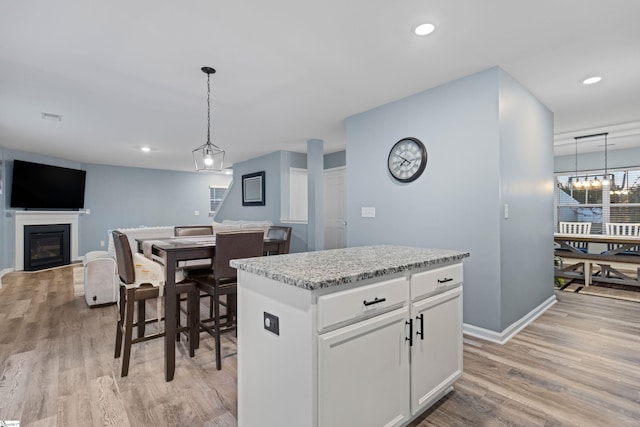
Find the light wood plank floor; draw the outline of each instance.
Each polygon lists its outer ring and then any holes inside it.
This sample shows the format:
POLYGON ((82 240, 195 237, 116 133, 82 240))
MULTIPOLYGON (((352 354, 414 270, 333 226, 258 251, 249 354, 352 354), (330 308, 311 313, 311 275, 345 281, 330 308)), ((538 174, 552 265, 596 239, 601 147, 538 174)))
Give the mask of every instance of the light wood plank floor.
MULTIPOLYGON (((176 378, 168 384, 164 381, 161 339, 134 345, 129 376, 120 378, 120 361, 113 358, 116 306, 89 309, 82 297, 74 297, 71 267, 35 273, 12 273, 3 277, 0 293, 0 419, 20 420, 24 426, 236 426, 237 408, 235 340, 231 335, 223 341, 223 371, 215 370, 212 340, 204 335, 195 358, 190 358, 184 342, 178 344, 176 378)), ((410 426, 554 426, 567 425, 596 426, 640 426, 640 303, 562 292, 558 292, 559 302, 504 346, 470 338, 465 339, 464 374, 451 393, 410 426)))

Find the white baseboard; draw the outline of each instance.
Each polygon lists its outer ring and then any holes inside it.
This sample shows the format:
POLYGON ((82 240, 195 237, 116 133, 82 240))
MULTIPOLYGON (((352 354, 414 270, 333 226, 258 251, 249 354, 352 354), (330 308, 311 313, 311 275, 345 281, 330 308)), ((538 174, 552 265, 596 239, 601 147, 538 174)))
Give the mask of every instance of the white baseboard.
POLYGON ((532 322, 549 308, 557 302, 556 296, 553 295, 520 319, 501 332, 494 331, 468 324, 463 324, 463 333, 475 337, 500 344, 504 344, 532 322))
POLYGON ((0 271, 0 289, 2 289, 2 277, 6 274, 13 272, 15 270, 12 268, 6 268, 1 270, 0 271))

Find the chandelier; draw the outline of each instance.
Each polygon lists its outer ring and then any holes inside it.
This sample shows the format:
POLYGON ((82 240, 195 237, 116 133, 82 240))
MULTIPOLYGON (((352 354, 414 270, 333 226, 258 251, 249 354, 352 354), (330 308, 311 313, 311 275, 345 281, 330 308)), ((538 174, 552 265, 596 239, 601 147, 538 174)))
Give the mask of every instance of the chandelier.
POLYGON ((210 136, 211 119, 210 106, 210 76, 217 71, 210 67, 202 67, 201 69, 207 76, 207 139, 206 143, 192 151, 196 170, 199 171, 222 171, 225 151, 221 149, 217 146, 211 143, 210 136))
POLYGON ((569 178, 569 180, 574 189, 586 189, 591 187, 595 188, 599 188, 603 186, 608 186, 611 182, 610 175, 608 172, 608 147, 607 140, 608 132, 595 134, 575 137, 575 176, 569 178), (583 181, 580 180, 580 176, 578 174, 578 140, 586 138, 600 137, 604 135, 604 174, 602 174, 602 180, 600 180, 598 174, 591 176, 586 174, 583 181), (591 181, 590 178, 594 178, 591 181))

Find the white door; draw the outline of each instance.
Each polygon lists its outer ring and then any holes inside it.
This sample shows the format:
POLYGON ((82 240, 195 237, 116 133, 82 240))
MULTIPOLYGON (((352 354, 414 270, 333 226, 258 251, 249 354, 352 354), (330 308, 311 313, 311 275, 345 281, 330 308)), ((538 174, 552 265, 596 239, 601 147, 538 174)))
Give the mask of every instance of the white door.
POLYGON ((345 205, 346 201, 345 184, 345 168, 342 167, 328 170, 324 172, 325 202, 325 249, 345 248, 346 244, 346 216, 345 205))
POLYGON ((319 335, 318 407, 319 427, 357 427, 398 426, 404 424, 409 418, 409 355, 407 338, 408 330, 405 324, 408 318, 408 308, 404 307, 334 331, 319 335))
POLYGON ((416 414, 426 405, 431 405, 436 397, 462 375, 463 352, 462 315, 462 287, 458 287, 426 299, 411 304, 411 317, 414 323, 413 328, 413 344, 411 348, 411 413, 416 414))

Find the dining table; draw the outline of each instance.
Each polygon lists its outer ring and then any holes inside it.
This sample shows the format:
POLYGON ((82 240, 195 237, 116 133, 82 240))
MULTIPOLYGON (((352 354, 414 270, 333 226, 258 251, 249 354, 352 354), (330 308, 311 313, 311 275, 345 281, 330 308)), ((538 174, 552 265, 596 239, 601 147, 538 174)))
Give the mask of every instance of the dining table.
POLYGON ((574 266, 561 269, 556 268, 556 276, 568 278, 584 278, 585 286, 589 286, 594 281, 607 283, 640 286, 639 272, 640 268, 640 236, 596 234, 578 234, 554 233, 554 241, 557 245, 554 251, 554 255, 563 259, 570 259, 578 261, 574 266), (582 262, 583 273, 576 273, 576 269, 582 262), (581 243, 586 244, 586 250, 577 247, 581 243), (599 266, 599 270, 594 272, 594 266, 599 266))
MULTIPOLYGON (((176 294, 176 271, 178 267, 178 262, 209 258, 213 259, 215 255, 215 235, 206 235, 203 236, 161 237, 157 238, 147 237, 137 240, 138 253, 148 252, 158 262, 163 264, 165 272, 165 296, 164 300, 165 314, 165 319, 176 319, 178 308, 176 294)), ((176 322, 165 321, 164 351, 165 371, 165 381, 172 381, 175 373, 175 359, 177 328, 176 322)), ((280 239, 264 238, 265 253, 269 248, 272 252, 284 247, 285 241, 280 239)))

